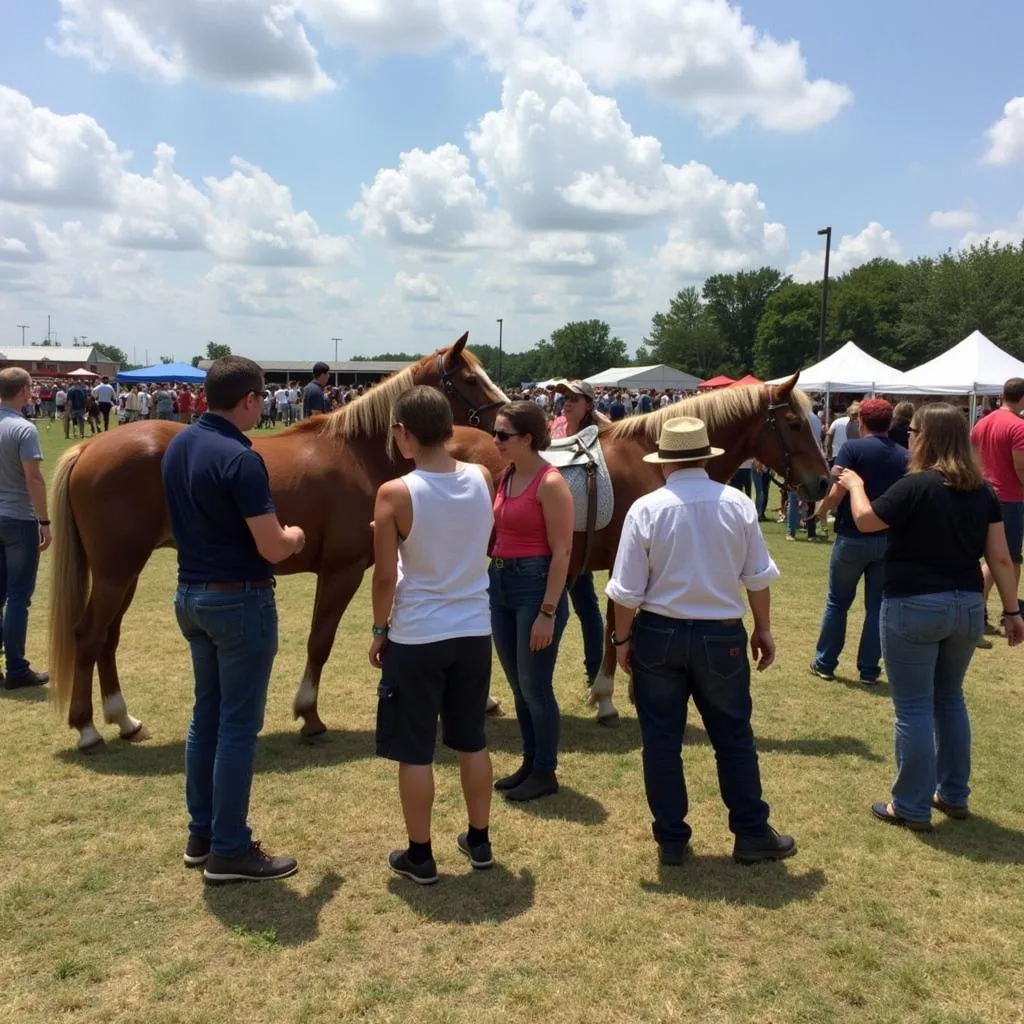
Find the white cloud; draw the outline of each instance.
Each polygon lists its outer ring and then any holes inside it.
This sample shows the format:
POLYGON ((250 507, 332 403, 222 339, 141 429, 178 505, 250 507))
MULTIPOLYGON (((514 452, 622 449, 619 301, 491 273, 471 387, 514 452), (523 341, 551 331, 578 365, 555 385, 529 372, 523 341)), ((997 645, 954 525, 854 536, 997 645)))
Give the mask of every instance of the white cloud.
MULTIPOLYGON (((897 259, 901 256, 901 247, 890 231, 874 220, 856 235, 843 235, 837 245, 833 245, 830 256, 830 276, 839 276, 856 267, 878 258, 897 259)), ((814 252, 803 250, 797 260, 786 269, 796 282, 807 282, 820 280, 823 273, 823 252, 814 252)))
POLYGON ((422 273, 411 275, 403 271, 397 274, 394 283, 406 300, 419 303, 437 303, 442 301, 446 294, 446 290, 442 282, 435 276, 422 273))
POLYGON ((215 292, 217 309, 224 314, 276 319, 310 320, 316 312, 349 309, 363 294, 359 282, 339 280, 324 270, 265 267, 254 269, 220 265, 211 269, 204 279, 215 292))
POLYGON ((983 162, 997 165, 1024 162, 1024 96, 1019 96, 1008 101, 1004 106, 1003 117, 992 125, 986 132, 989 143, 989 147, 983 157, 983 162))
POLYGON ((294 5, 274 0, 62 0, 62 16, 57 25, 58 37, 53 46, 60 53, 84 58, 97 71, 117 67, 174 85, 187 77, 197 77, 231 89, 288 99, 307 97, 333 87, 333 81, 323 72, 294 5))
POLYGON ((1022 208, 1010 224, 997 227, 987 232, 979 231, 972 231, 965 234, 959 241, 959 248, 962 249, 985 244, 1008 246, 1021 244, 1024 240, 1024 208, 1022 208))
POLYGON ((978 215, 972 211, 962 210, 936 210, 929 215, 928 222, 930 227, 939 230, 964 230, 976 226, 979 221, 978 215))

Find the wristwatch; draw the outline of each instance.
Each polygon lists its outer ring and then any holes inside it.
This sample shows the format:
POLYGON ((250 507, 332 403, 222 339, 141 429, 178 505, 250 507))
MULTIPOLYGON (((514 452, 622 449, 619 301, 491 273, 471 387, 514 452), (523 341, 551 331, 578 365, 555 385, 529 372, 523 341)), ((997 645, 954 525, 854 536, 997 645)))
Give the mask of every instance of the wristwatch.
POLYGON ((386 637, 389 632, 389 624, 385 624, 384 626, 378 626, 374 624, 372 627, 372 635, 376 637, 386 637))
POLYGON ((556 605, 551 603, 543 603, 540 608, 540 613, 549 618, 553 618, 556 611, 556 605))
POLYGON ((618 638, 614 631, 611 633, 610 640, 611 644, 616 647, 621 646, 631 641, 632 637, 632 631, 622 638, 618 638))

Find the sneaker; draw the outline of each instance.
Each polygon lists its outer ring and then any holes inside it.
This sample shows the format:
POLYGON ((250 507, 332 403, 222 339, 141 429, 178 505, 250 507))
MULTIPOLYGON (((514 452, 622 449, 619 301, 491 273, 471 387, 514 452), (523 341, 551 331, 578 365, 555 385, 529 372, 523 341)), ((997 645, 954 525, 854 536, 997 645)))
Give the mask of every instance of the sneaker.
POLYGON ((690 843, 659 843, 659 861, 662 866, 681 866, 691 853, 690 843))
POLYGON ((976 648, 984 650, 989 650, 993 648, 993 644, 991 640, 984 636, 983 636, 977 640, 976 648))
POLYGON ((859 682, 860 680, 861 685, 868 687, 874 687, 880 685, 880 677, 871 678, 865 677, 861 676, 859 682))
POLYGON ((3 685, 5 690, 11 691, 23 688, 33 687, 47 684, 50 676, 46 673, 40 673, 28 668, 25 672, 17 676, 6 676, 3 685))
POLYGON ((459 850, 468 857, 473 868, 481 870, 491 868, 494 863, 491 846, 489 842, 470 847, 468 840, 468 832, 461 832, 457 838, 457 845, 459 850))
POLYGON ((204 870, 204 880, 211 884, 220 884, 245 881, 262 881, 282 879, 295 874, 298 869, 296 860, 289 857, 272 856, 264 851, 259 842, 253 842, 247 852, 234 857, 225 857, 211 853, 204 870))
POLYGON ((504 791, 514 789, 527 779, 533 770, 533 765, 532 761, 524 759, 520 767, 512 774, 499 779, 494 784, 495 791, 504 791))
POLYGON ((506 799, 515 802, 524 802, 558 793, 559 786, 555 772, 551 771, 546 772, 534 770, 521 784, 505 793, 506 799))
POLYGON ((186 867, 193 868, 204 865, 209 859, 211 852, 211 839, 190 834, 186 847, 183 860, 186 867))
POLYGON ((415 864, 409 859, 408 850, 393 850, 388 857, 388 866, 396 874, 410 879, 420 885, 427 885, 436 883, 439 879, 435 860, 431 857, 423 863, 415 864))
POLYGON ((741 864, 752 864, 764 861, 773 861, 788 858, 797 852, 795 840, 792 836, 777 833, 771 826, 766 826, 766 832, 759 836, 736 836, 733 853, 734 861, 741 864))
POLYGON ((835 681, 835 676, 832 671, 819 667, 815 661, 811 661, 809 668, 810 672, 817 677, 826 681, 835 681))

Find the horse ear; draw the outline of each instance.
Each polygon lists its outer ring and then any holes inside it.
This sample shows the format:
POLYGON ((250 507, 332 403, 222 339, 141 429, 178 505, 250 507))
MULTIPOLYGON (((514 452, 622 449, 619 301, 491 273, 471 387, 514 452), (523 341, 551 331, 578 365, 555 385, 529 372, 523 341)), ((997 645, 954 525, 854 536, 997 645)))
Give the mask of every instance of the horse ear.
POLYGON ((468 339, 468 332, 465 332, 450 348, 446 360, 449 370, 454 364, 461 354, 467 343, 468 339))
POLYGON ((788 401, 789 397, 796 385, 800 374, 799 370, 789 378, 780 384, 775 386, 776 401, 788 401))

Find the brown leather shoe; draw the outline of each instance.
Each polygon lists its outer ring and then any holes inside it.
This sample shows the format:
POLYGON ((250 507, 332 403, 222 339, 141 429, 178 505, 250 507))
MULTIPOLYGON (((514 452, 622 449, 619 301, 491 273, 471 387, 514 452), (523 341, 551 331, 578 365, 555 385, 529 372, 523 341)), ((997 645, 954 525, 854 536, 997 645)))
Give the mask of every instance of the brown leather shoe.
POLYGON ((957 820, 964 820, 971 816, 967 805, 954 805, 949 803, 944 800, 936 793, 932 799, 932 806, 937 810, 944 814, 948 817, 957 820))

